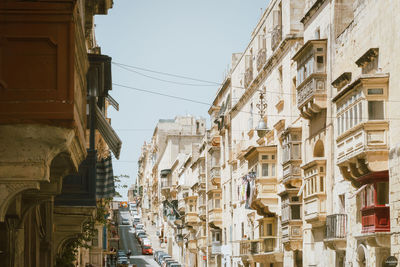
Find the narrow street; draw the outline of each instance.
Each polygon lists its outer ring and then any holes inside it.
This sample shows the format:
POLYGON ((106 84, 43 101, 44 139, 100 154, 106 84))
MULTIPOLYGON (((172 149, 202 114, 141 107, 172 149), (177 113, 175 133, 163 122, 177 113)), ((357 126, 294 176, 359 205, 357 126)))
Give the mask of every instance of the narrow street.
POLYGON ((130 249, 132 253, 131 257, 130 258, 130 265, 135 264, 139 267, 145 267, 149 266, 154 267, 158 267, 159 265, 154 261, 153 256, 154 255, 142 255, 141 251, 141 247, 136 238, 134 234, 129 232, 129 230, 132 226, 125 225, 121 225, 119 226, 120 240, 120 249, 125 251, 126 252, 130 249))

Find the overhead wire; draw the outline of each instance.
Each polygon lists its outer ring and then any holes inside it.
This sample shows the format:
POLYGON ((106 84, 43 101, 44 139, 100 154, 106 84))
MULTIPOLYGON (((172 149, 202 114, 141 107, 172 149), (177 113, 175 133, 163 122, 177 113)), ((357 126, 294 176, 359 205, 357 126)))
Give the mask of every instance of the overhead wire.
MULTIPOLYGON (((175 99, 181 100, 194 103, 210 106, 212 106, 212 104, 205 102, 187 98, 172 95, 161 93, 154 91, 131 86, 124 85, 116 83, 113 83, 113 85, 128 89, 142 92, 147 93, 158 95, 170 98, 175 99)), ((272 117, 289 118, 297 118, 301 115, 270 114, 266 116, 268 117, 272 117)), ((238 113, 258 114, 255 112, 245 111, 243 110, 239 110, 238 113)), ((337 118, 339 117, 335 116, 326 116, 326 118, 338 119, 337 118)), ((400 120, 400 116, 399 118, 385 118, 388 120, 400 120)), ((369 120, 369 118, 367 117, 363 117, 359 119, 365 120, 369 120)), ((343 118, 347 120, 353 119, 354 118, 343 118)), ((389 102, 391 101, 387 101, 385 102, 389 102)))

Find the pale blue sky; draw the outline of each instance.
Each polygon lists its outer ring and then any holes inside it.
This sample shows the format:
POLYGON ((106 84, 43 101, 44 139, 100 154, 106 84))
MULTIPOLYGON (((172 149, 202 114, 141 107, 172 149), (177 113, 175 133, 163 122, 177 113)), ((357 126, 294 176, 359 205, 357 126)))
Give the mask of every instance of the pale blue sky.
MULTIPOLYGON (((231 61, 231 53, 243 52, 250 39, 251 33, 270 0, 114 0, 114 5, 107 16, 96 16, 96 39, 103 53, 112 57, 114 62, 216 82, 222 82, 223 75, 231 61)), ((113 108, 109 108, 109 115, 112 119, 112 125, 122 140, 123 144, 120 159, 113 161, 115 175, 126 174, 130 176, 129 184, 133 183, 137 175, 137 161, 144 141, 149 141, 158 120, 172 118, 178 115, 193 115, 207 118, 209 106, 150 94, 116 86, 109 94, 120 103, 120 112, 115 112, 113 108)), ((174 84, 148 78, 113 65, 112 72, 113 83, 139 88, 196 100, 207 103, 211 103, 218 87, 217 85, 207 86, 189 86, 174 84)), ((137 70, 143 74, 170 81, 193 84, 201 84, 198 82, 137 70)), ((125 197, 126 191, 120 190, 125 197)))

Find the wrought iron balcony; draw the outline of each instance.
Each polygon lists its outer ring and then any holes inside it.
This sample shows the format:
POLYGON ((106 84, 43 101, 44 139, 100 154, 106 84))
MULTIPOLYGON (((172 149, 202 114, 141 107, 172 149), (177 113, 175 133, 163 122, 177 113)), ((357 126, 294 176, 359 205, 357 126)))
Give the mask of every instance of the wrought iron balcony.
POLYGON ((277 46, 278 46, 282 39, 282 26, 280 25, 276 25, 272 32, 271 45, 272 50, 275 50, 277 46))

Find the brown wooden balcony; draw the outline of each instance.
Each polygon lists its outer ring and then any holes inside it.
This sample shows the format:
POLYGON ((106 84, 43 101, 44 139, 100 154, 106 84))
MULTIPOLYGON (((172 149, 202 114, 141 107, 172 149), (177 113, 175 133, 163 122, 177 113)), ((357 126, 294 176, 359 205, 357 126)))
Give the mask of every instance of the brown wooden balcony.
POLYGON ((200 205, 199 206, 199 213, 198 215, 201 220, 205 221, 206 219, 206 214, 207 216, 206 209, 206 205, 204 204, 200 205))
POLYGON ((345 250, 346 248, 347 226, 347 215, 345 214, 331 214, 333 215, 328 215, 326 221, 326 236, 324 240, 324 243, 330 248, 334 250, 345 250))

